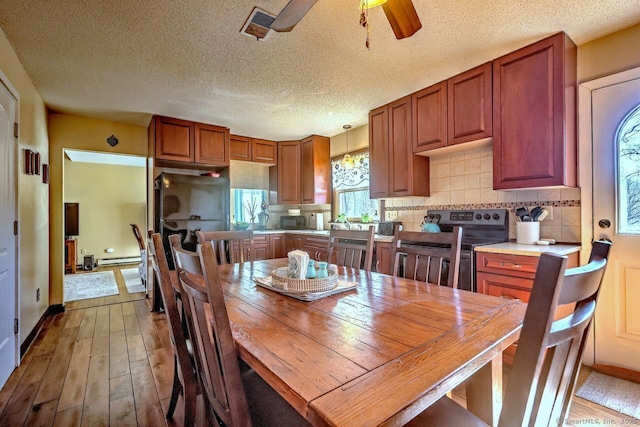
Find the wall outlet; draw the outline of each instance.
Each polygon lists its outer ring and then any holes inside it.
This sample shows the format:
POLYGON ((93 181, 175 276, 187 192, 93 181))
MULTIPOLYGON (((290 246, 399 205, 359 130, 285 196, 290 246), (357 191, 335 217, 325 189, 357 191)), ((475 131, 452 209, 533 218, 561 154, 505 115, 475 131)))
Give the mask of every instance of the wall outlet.
POLYGON ((398 212, 396 211, 387 211, 386 210, 385 215, 386 220, 390 221, 397 220, 398 218, 398 212))
POLYGON ((86 249, 80 249, 80 254, 84 255, 85 253, 86 255, 86 249))

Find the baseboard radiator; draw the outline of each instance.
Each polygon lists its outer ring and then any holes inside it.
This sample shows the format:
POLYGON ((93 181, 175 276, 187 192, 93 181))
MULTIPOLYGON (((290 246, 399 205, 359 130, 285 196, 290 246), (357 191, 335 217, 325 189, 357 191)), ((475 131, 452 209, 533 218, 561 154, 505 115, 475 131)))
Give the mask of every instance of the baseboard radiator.
POLYGON ((142 257, 138 256, 136 257, 130 257, 108 258, 102 258, 97 260, 98 266, 123 264, 140 263, 142 257))

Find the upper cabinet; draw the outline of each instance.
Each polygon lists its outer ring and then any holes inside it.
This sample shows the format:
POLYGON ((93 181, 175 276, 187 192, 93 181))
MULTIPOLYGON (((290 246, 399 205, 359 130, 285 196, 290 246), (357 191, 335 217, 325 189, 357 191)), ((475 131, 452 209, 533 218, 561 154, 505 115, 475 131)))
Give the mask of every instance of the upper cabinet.
POLYGON ((273 141, 234 135, 230 135, 230 158, 233 160, 238 160, 255 162, 269 164, 277 164, 277 143, 273 141))
POLYGON ((297 204, 301 203, 301 146, 300 141, 286 141, 278 143, 277 189, 277 204, 297 204))
POLYGON ((192 163, 204 165, 229 166, 229 132, 228 128, 159 116, 155 116, 152 120, 149 130, 149 137, 155 146, 155 159, 186 163, 192 163))
POLYGON ((493 140, 494 162, 494 189, 506 189, 557 186, 575 186, 577 182, 576 159, 577 144, 576 137, 576 80, 577 52, 575 44, 562 32, 497 59, 493 63, 494 92, 493 115, 495 130, 493 140))
POLYGON ((270 169, 270 188, 278 188, 276 197, 270 196, 271 203, 284 204, 331 204, 331 196, 330 192, 331 180, 330 157, 330 138, 314 135, 299 141, 286 141, 278 143, 278 166, 270 169))
POLYGON ((414 154, 438 148, 490 137, 493 131, 492 110, 492 64, 489 62, 462 73, 447 80, 418 91, 411 95, 412 105, 412 145, 414 154))
POLYGON ((331 196, 330 192, 331 182, 330 149, 330 139, 322 136, 314 135, 301 141, 302 166, 302 188, 301 203, 308 204, 331 204, 331 196))
POLYGON ((407 96, 370 112, 369 118, 370 166, 370 198, 414 196, 429 196, 429 158, 415 155, 412 150, 412 96, 407 96))

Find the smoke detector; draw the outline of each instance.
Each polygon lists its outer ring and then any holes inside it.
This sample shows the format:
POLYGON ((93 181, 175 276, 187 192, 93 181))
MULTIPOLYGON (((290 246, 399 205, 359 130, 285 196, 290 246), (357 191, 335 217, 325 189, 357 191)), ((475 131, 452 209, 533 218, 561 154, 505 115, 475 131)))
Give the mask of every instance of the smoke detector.
POLYGON ((275 16, 255 6, 254 8, 240 31, 243 34, 261 41, 265 39, 270 33, 270 27, 275 18, 275 16))

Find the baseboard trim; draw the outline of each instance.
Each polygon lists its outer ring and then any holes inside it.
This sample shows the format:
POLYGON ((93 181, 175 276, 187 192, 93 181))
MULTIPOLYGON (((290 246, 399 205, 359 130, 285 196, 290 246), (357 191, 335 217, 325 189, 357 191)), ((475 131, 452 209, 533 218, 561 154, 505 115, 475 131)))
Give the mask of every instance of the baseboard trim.
POLYGON ((607 365, 601 364, 594 364, 591 368, 595 371, 608 375, 619 378, 631 381, 636 383, 640 383, 640 372, 635 371, 620 367, 616 366, 607 365))
POLYGON ((30 346, 33 342, 42 328, 43 325, 48 316, 64 312, 65 308, 63 304, 56 304, 48 307, 39 320, 23 342, 20 347, 20 360, 25 355, 30 346))

